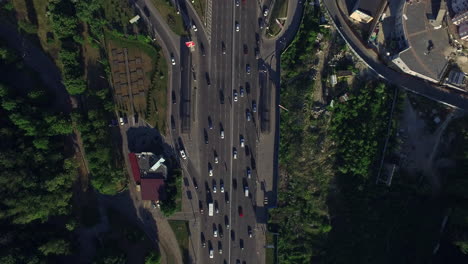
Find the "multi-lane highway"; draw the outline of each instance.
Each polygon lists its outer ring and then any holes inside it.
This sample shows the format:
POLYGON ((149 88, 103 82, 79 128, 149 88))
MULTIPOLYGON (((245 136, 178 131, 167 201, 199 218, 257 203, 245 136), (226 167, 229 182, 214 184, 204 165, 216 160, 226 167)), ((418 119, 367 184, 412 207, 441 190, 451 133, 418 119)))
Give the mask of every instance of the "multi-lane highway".
POLYGON ((184 150, 186 157, 180 159, 186 181, 187 199, 194 218, 190 227, 192 261, 199 263, 264 263, 264 226, 260 227, 266 221, 266 211, 263 206, 263 198, 267 191, 273 196, 271 182, 273 177, 275 133, 274 110, 271 97, 275 101, 275 86, 267 72, 259 72, 259 68, 266 70, 272 68, 264 63, 262 55, 274 56, 274 44, 268 53, 262 51, 262 33, 259 28, 259 18, 263 18, 263 8, 258 1, 242 0, 227 0, 211 1, 210 27, 205 26, 187 1, 175 1, 189 30, 189 37, 181 38, 172 33, 149 0, 136 0, 135 6, 162 45, 168 59, 174 57, 176 65, 171 65, 170 95, 168 99, 172 102, 170 118, 171 137, 176 151, 184 150), (259 140, 268 147, 268 154, 263 154, 260 166, 258 148, 259 140), (193 40, 197 46, 191 51, 184 46, 186 40, 193 40), (214 216, 208 216, 208 203, 214 204, 214 216), (267 168, 259 182, 260 169, 267 168))
POLYGON ((240 1, 238 6, 232 0, 212 1, 211 41, 203 44, 206 50, 204 57, 200 48, 197 55, 199 60, 195 95, 196 105, 196 120, 191 132, 194 147, 187 149, 195 167, 194 172, 190 171, 192 182, 196 182, 199 206, 203 207, 204 213, 200 215, 200 246, 205 242, 206 247, 199 250, 198 263, 251 263, 257 261, 256 225, 255 200, 257 187, 255 179, 256 175, 257 142, 259 138, 259 123, 257 105, 259 95, 258 74, 258 61, 254 53, 261 45, 257 22, 260 11, 255 1, 240 1), (208 215, 208 203, 213 203, 215 211, 213 216, 208 215), (210 249, 213 253, 213 258, 210 258, 210 249))

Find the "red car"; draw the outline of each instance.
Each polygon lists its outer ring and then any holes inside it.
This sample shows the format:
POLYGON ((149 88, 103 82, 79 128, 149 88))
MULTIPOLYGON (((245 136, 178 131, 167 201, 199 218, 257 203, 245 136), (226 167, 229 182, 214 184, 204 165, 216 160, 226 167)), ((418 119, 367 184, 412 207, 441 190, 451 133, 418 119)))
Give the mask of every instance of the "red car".
POLYGON ((239 206, 238 210, 239 212, 239 216, 242 217, 243 217, 243 211, 241 206, 239 206))

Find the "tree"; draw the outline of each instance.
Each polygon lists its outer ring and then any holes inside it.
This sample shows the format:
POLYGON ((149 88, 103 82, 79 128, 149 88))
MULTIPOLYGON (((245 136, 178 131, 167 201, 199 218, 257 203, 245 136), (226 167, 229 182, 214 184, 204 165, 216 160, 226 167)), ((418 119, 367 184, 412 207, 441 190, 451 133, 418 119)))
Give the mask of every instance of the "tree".
POLYGON ((53 254, 51 255, 66 255, 70 254, 71 250, 70 249, 70 242, 66 241, 62 239, 55 239, 57 240, 52 240, 47 242, 43 245, 39 247, 39 250, 46 256, 53 254))

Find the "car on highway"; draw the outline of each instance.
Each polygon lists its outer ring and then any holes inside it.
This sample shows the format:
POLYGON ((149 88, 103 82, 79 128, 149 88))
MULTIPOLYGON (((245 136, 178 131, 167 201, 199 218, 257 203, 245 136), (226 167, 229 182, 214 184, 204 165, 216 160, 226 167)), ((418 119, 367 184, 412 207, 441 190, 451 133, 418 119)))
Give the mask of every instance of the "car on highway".
POLYGON ((257 106, 255 101, 252 101, 252 110, 254 113, 257 112, 257 106))
POLYGON ((230 203, 229 198, 228 192, 226 190, 225 195, 225 200, 226 204, 229 204, 230 203))
POLYGON ((237 152, 236 148, 233 148, 233 159, 237 159, 237 152))
POLYGON ((250 64, 246 64, 246 73, 249 74, 250 74, 251 70, 250 64))
POLYGON ((229 219, 227 215, 225 215, 224 220, 226 228, 229 229, 230 225, 229 224, 229 219))
POLYGON ((208 86, 212 85, 211 84, 210 77, 208 72, 205 73, 205 78, 208 86))
POLYGON ((235 28, 236 32, 239 32, 240 30, 240 25, 236 20, 235 24, 235 28))
POLYGON ((211 167, 208 172, 210 178, 211 177, 213 176, 213 170, 211 167))
POLYGON ((213 129, 213 127, 212 120, 210 116, 208 116, 208 125, 209 129, 213 129))
POLYGON ((210 249, 209 252, 209 256, 210 258, 214 258, 214 256, 213 249, 210 249))
POLYGON ((214 162, 216 165, 219 161, 218 156, 215 150, 214 153, 214 162))
POLYGON ((244 97, 245 92, 243 87, 240 87, 240 97, 244 97))
POLYGON ((200 43, 200 49, 202 56, 203 56, 207 55, 205 53, 205 49, 203 43, 200 43))
POLYGON ((243 46, 243 50, 245 56, 246 55, 248 54, 248 47, 245 43, 243 46))
POLYGON ((218 231, 216 227, 216 224, 213 224, 213 235, 215 238, 218 237, 218 231))
POLYGON ((194 32, 198 32, 196 31, 198 30, 195 24, 192 24, 192 28, 194 32))
POLYGON ((258 20, 258 22, 260 29, 263 29, 264 27, 264 22, 263 18, 260 17, 258 20))
POLYGON ((220 223, 218 226, 218 230, 220 238, 223 238, 223 229, 220 223))
POLYGON ((184 160, 188 158, 187 157, 185 152, 182 148, 182 150, 180 150, 180 154, 181 156, 184 160))
POLYGON ((269 10, 266 6, 264 9, 263 15, 264 17, 268 16, 269 10))
POLYGON ((193 180, 193 184, 196 190, 197 188, 198 190, 198 186, 197 181, 195 177, 193 177, 192 180, 193 180))
POLYGON ((251 170, 248 166, 246 169, 247 178, 250 179, 251 177, 251 170))
POLYGON ((239 206, 238 209, 239 217, 243 217, 243 210, 241 206, 239 206))
POLYGON ((172 65, 176 65, 175 59, 173 55, 171 55, 171 61, 172 65))
POLYGON ((220 189, 221 193, 224 193, 224 185, 222 181, 220 183, 220 189))
POLYGON ((221 241, 218 241, 218 250, 219 254, 222 254, 222 245, 221 241))
POLYGON ((226 47, 224 42, 220 43, 223 45, 221 45, 222 47, 222 54, 226 54, 226 47))
POLYGON ((250 121, 251 120, 251 116, 250 111, 248 108, 246 111, 246 117, 247 121, 250 121))
POLYGON ((218 203, 216 200, 214 204, 215 210, 215 211, 218 215, 219 211, 218 203))
POLYGON ((217 193, 217 190, 216 185, 213 185, 213 193, 217 193))
POLYGON ((205 248, 206 246, 206 240, 203 232, 201 232, 201 239, 202 247, 205 248))
POLYGON ((240 239, 239 241, 239 245, 242 251, 243 249, 244 251, 244 243, 243 239, 240 239))
POLYGON ((248 226, 248 234, 249 238, 252 238, 253 235, 251 226, 248 226))
POLYGON ((219 138, 224 139, 224 131, 221 127, 220 136, 221 137, 219 138))
POLYGON ((199 209, 201 214, 205 213, 204 212, 203 208, 203 204, 201 200, 199 200, 199 209))
POLYGON ((234 90, 233 95, 234 98, 234 102, 237 102, 238 100, 238 94, 236 90, 234 90))
POLYGON ((235 4, 237 8, 238 6, 239 8, 240 2, 239 0, 235 0, 235 4))
POLYGON ((241 134, 240 137, 240 144, 241 148, 244 148, 245 145, 244 138, 241 134))
POLYGON ((260 37, 258 33, 255 33, 255 37, 257 46, 261 45, 260 44, 260 37))
POLYGON ((208 138, 208 134, 205 128, 204 131, 204 138, 205 144, 208 144, 209 143, 208 138))

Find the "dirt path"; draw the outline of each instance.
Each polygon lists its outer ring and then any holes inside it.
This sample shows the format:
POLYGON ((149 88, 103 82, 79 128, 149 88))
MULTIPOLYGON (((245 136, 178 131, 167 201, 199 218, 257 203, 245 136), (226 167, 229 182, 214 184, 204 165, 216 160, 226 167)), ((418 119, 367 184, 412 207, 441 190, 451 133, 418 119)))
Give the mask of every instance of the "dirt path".
POLYGON ((441 139, 444 132, 450 122, 460 114, 459 112, 455 111, 451 112, 443 122, 439 125, 435 132, 430 133, 425 122, 418 114, 411 104, 408 98, 406 98, 404 104, 405 108, 400 128, 401 137, 405 138, 402 150, 402 167, 408 169, 412 174, 417 175, 419 172, 423 174, 431 184, 434 194, 436 194, 440 191, 441 185, 439 176, 435 167, 435 158, 438 152, 441 139))

